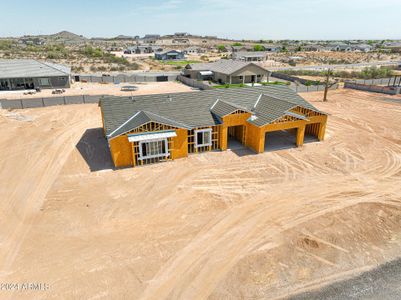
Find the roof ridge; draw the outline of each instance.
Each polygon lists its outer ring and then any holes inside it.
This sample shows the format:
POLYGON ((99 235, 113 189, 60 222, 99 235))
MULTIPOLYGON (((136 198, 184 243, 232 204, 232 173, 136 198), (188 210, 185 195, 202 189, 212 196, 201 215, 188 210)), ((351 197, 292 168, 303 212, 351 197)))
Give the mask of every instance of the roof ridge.
POLYGON ((127 124, 129 122, 135 118, 138 114, 142 112, 143 114, 143 111, 137 111, 136 113, 129 118, 127 119, 129 120, 127 120, 117 128, 114 131, 107 135, 107 137, 109 137, 119 130, 121 128, 127 124))
POLYGON ((229 101, 224 100, 220 100, 220 101, 230 105, 234 107, 235 108, 241 109, 248 112, 249 110, 244 107, 241 105, 234 103, 233 103, 229 101))
POLYGON ((157 116, 161 118, 169 121, 174 123, 181 124, 184 128, 189 129, 187 128, 192 128, 186 124, 179 121, 173 120, 169 118, 162 115, 157 114, 153 112, 147 111, 143 111, 149 118, 149 114, 152 114, 157 116))

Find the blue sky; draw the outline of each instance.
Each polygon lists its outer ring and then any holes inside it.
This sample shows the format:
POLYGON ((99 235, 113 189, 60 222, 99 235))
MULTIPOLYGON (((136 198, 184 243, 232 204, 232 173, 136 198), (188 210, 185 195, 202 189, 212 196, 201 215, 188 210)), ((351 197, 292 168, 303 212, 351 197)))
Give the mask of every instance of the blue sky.
POLYGON ((401 0, 230 0, 137 0, 133 1, 123 0, 78 0, 55 1, 45 0, 15 0, 1 2, 0 36, 17 36, 27 34, 47 34, 66 30, 89 37, 103 36, 110 37, 120 34, 141 36, 147 33, 167 34, 182 31, 197 34, 242 39, 397 39, 401 39, 401 0))

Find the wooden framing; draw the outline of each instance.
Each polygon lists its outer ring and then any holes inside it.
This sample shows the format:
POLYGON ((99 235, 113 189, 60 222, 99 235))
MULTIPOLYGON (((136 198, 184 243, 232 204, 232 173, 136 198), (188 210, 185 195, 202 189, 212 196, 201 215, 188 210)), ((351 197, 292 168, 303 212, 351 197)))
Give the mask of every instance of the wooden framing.
POLYGON ((195 153, 209 151, 219 149, 219 126, 213 126, 211 127, 200 127, 190 130, 188 130, 188 153, 195 153), (210 129, 208 128, 212 129, 212 133, 211 140, 212 144, 210 146, 198 147, 195 146, 195 131, 197 130, 210 129))
POLYGON ((163 161, 171 160, 188 156, 188 154, 215 150, 219 149, 223 151, 227 149, 228 137, 233 136, 243 144, 258 153, 264 152, 265 148, 265 137, 266 133, 274 131, 283 130, 296 129, 296 145, 302 147, 305 133, 316 136, 320 141, 324 139, 327 119, 326 115, 298 106, 290 111, 303 116, 307 119, 301 119, 291 115, 287 115, 280 118, 269 124, 259 127, 247 121, 251 117, 251 113, 239 109, 231 114, 222 117, 222 125, 199 127, 191 130, 173 127, 168 125, 155 122, 149 122, 125 134, 109 140, 109 144, 112 157, 115 166, 120 167, 137 166, 150 164, 163 161), (164 157, 156 157, 145 159, 139 159, 139 142, 128 142, 128 135, 138 133, 165 131, 166 130, 175 130, 176 137, 167 138, 169 155, 164 157), (211 129, 211 145, 200 147, 195 147, 195 130, 211 129))

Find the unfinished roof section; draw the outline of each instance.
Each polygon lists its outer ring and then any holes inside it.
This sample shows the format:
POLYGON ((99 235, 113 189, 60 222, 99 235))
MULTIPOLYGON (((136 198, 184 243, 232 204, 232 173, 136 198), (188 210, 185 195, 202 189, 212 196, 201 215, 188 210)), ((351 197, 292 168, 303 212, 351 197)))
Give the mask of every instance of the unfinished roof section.
POLYGON ((268 86, 228 89, 217 89, 204 91, 168 94, 159 94, 128 97, 104 97, 100 103, 104 117, 104 123, 107 136, 114 137, 130 131, 146 122, 152 121, 168 125, 173 127, 190 129, 213 126, 221 124, 221 116, 240 110, 253 113, 257 118, 251 122, 257 126, 262 126, 271 122, 281 115, 287 114, 292 109, 291 113, 298 113, 292 108, 302 107, 320 113, 316 108, 286 86, 278 85, 268 85, 268 86), (143 114, 135 116, 139 111, 143 114))
POLYGON ((222 59, 220 60, 215 62, 209 63, 190 64, 185 67, 188 69, 190 69, 198 71, 207 71, 207 70, 228 75, 230 75, 250 65, 253 65, 266 71, 266 72, 269 71, 265 69, 260 66, 250 62, 239 61, 233 60, 222 59))
POLYGON ((263 126, 271 123, 285 116, 290 116, 302 120, 308 119, 304 116, 295 112, 290 111, 297 107, 301 107, 315 111, 320 113, 318 110, 305 101, 305 103, 298 103, 294 101, 290 101, 285 99, 281 99, 270 95, 262 94, 256 103, 253 109, 256 117, 251 118, 249 121, 257 126, 263 126), (308 105, 304 104, 307 103, 308 105))
POLYGON ((47 62, 40 62, 35 60, 21 59, 16 59, 10 60, 0 59, 0 78, 34 78, 43 77, 66 76, 70 76, 70 68, 66 66, 47 62))
POLYGON ((211 112, 220 118, 229 115, 238 111, 246 112, 250 112, 247 109, 237 104, 233 104, 223 100, 217 99, 210 109, 211 112))
POLYGON ((109 138, 113 138, 123 134, 131 131, 137 128, 150 122, 153 122, 177 128, 184 128, 188 129, 190 128, 186 125, 170 119, 156 114, 148 111, 138 111, 131 117, 112 132, 106 136, 109 138))

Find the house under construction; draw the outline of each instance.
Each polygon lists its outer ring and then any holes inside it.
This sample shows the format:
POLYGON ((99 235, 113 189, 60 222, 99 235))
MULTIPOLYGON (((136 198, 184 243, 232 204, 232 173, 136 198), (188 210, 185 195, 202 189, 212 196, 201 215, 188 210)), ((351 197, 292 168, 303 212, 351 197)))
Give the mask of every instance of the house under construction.
POLYGON ((135 166, 185 157, 192 153, 216 150, 226 150, 230 139, 234 139, 258 153, 264 152, 269 145, 265 143, 265 137, 276 131, 287 131, 294 136, 294 141, 297 146, 303 145, 305 134, 312 135, 323 141, 326 127, 327 114, 320 111, 286 86, 276 85, 266 86, 247 88, 219 89, 195 92, 149 95, 129 97, 105 97, 100 102, 104 131, 115 167, 135 166))

